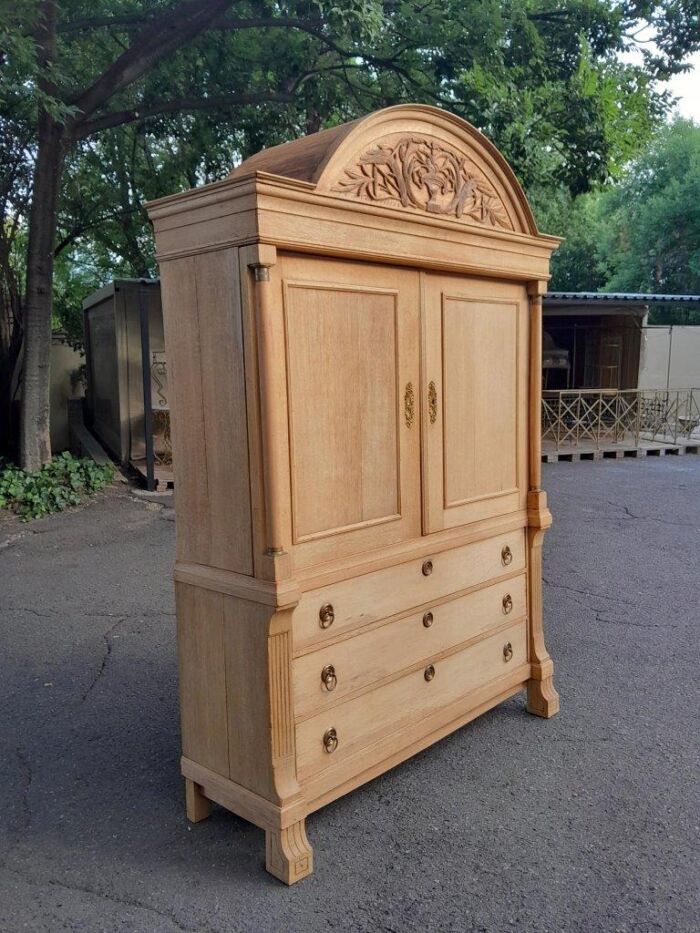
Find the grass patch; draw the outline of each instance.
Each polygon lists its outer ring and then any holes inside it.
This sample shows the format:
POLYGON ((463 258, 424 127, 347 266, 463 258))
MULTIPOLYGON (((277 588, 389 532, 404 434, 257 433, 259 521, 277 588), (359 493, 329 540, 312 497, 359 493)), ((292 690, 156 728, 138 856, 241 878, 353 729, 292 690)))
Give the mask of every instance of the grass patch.
POLYGON ((78 459, 66 452, 55 457, 39 471, 27 472, 9 463, 0 461, 0 507, 14 511, 22 521, 27 521, 77 505, 87 497, 102 489, 112 481, 114 474, 112 464, 99 465, 89 458, 78 459))

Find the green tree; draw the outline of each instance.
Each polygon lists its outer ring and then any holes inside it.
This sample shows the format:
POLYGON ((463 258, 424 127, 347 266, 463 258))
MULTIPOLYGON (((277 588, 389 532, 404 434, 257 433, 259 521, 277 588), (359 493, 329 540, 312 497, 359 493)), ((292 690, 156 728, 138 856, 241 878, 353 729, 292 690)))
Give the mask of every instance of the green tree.
POLYGON ((35 470, 50 458, 48 431, 48 373, 55 257, 74 260, 79 274, 91 267, 71 247, 89 240, 116 262, 137 270, 152 267, 144 225, 142 199, 221 174, 225 152, 246 155, 261 147, 407 98, 448 107, 485 130, 505 152, 528 187, 560 183, 574 194, 607 177, 629 158, 663 112, 666 101, 653 90, 653 80, 682 68, 683 55, 699 46, 695 0, 616 2, 612 0, 427 0, 420 4, 391 0, 185 0, 60 0, 15 0, 0 6, 0 197, 3 207, 0 250, 2 314, 11 325, 0 327, 0 341, 11 365, 19 342, 24 345, 20 461, 35 470), (659 51, 640 67, 619 64, 615 54, 635 40, 634 29, 651 22, 657 31, 659 51), (11 261, 26 242, 26 259, 18 266, 11 261))
POLYGON ((646 152, 631 165, 622 184, 607 194, 603 203, 607 223, 602 225, 598 251, 599 263, 606 263, 606 290, 700 294, 700 127, 689 121, 678 120, 658 134, 646 152))
MULTIPOLYGON (((560 290, 588 290, 685 294, 700 294, 700 127, 691 121, 679 119, 659 131, 642 154, 631 162, 616 185, 602 188, 573 199, 561 191, 556 199, 540 206, 539 220, 546 223, 549 231, 565 236, 565 242, 553 259, 552 288, 560 290)), ((700 322, 700 312, 688 306, 678 306, 674 309, 654 310, 652 318, 655 322, 700 322)))
POLYGON ((604 213, 601 207, 604 195, 598 190, 574 197, 564 187, 542 199, 540 191, 533 197, 532 202, 539 228, 548 233, 564 237, 564 242, 552 256, 550 289, 562 291, 605 291, 606 275, 603 259, 597 252, 605 223, 604 213))

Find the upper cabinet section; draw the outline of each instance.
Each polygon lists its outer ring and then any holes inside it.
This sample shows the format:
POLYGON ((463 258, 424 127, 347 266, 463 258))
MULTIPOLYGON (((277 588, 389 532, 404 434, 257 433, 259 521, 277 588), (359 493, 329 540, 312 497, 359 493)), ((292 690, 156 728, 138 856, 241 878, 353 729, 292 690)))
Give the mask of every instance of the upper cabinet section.
POLYGON ((528 441, 529 395, 537 411, 538 348, 529 390, 529 295, 541 294, 549 276, 549 259, 559 240, 539 234, 524 194, 506 161, 480 131, 445 111, 414 105, 391 108, 255 155, 220 182, 150 203, 163 284, 164 307, 176 393, 173 412, 178 496, 191 520, 180 522, 179 560, 280 580, 385 548, 401 549, 412 540, 469 525, 482 529, 508 515, 524 515, 528 485, 528 441))
POLYGON ((364 260, 391 262, 528 281, 547 278, 549 257, 559 240, 538 233, 529 205, 511 169, 493 145, 474 127, 445 111, 417 104, 389 108, 350 123, 263 151, 241 164, 222 182, 152 203, 149 210, 156 229, 160 261, 200 249, 263 242, 294 251, 300 249, 364 260))

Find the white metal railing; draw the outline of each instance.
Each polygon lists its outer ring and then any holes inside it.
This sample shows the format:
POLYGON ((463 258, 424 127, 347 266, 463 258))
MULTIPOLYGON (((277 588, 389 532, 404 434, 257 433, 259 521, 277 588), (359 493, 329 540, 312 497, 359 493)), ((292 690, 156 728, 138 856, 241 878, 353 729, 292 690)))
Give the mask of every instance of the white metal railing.
POLYGON ((543 390, 542 407, 542 440, 553 441, 557 450, 585 445, 598 449, 615 444, 638 445, 640 441, 658 441, 676 444, 680 441, 700 438, 700 388, 689 389, 659 390, 646 389, 634 390, 593 389, 553 391, 543 390))

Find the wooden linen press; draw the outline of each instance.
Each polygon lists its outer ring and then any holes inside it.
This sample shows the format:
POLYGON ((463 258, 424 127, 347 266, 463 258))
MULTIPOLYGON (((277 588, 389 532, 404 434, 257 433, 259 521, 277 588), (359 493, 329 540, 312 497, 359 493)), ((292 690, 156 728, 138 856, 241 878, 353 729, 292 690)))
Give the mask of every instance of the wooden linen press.
POLYGON ((539 234, 522 190, 501 154, 471 125, 439 109, 412 105, 395 107, 257 154, 220 182, 150 203, 160 265, 170 385, 177 517, 176 593, 183 752, 188 817, 200 821, 214 800, 266 830, 267 870, 290 884, 312 872, 312 851, 305 832, 305 817, 525 688, 529 712, 548 718, 559 708, 542 629, 542 537, 552 520, 540 485, 541 305, 556 239, 539 234))

